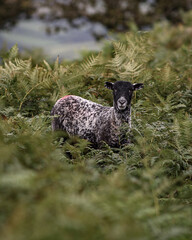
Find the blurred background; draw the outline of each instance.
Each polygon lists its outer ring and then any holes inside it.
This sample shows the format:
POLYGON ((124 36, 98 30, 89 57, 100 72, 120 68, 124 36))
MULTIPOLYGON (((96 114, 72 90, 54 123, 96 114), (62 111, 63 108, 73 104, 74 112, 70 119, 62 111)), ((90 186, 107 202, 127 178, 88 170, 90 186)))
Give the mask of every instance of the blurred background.
POLYGON ((69 60, 79 58, 82 51, 99 50, 103 47, 103 40, 115 38, 116 33, 128 31, 131 26, 137 26, 138 29, 147 31, 151 29, 154 22, 167 21, 174 25, 182 24, 182 17, 183 13, 192 9, 192 0, 176 0, 172 1, 162 0, 83 0, 79 1, 75 0, 0 0, 0 49, 5 51, 17 43, 20 50, 37 55, 43 55, 50 59, 55 59, 58 55, 62 58, 69 60))

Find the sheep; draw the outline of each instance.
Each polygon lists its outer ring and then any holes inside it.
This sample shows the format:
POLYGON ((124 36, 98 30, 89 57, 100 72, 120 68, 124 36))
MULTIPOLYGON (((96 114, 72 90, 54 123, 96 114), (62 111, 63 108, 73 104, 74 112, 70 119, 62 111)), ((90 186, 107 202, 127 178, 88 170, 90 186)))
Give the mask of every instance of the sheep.
POLYGON ((143 88, 143 84, 139 83, 131 84, 130 82, 122 81, 118 81, 114 83, 106 82, 104 86, 113 91, 113 107, 104 106, 78 96, 70 95, 65 96, 57 101, 54 106, 51 112, 51 115, 54 116, 52 122, 52 131, 61 130, 67 131, 66 132, 71 135, 76 135, 81 138, 86 139, 93 144, 93 146, 97 147, 101 146, 102 142, 106 142, 109 146, 114 147, 119 147, 121 143, 120 142, 120 129, 123 124, 127 123, 131 129, 131 100, 133 92, 136 90, 143 88))

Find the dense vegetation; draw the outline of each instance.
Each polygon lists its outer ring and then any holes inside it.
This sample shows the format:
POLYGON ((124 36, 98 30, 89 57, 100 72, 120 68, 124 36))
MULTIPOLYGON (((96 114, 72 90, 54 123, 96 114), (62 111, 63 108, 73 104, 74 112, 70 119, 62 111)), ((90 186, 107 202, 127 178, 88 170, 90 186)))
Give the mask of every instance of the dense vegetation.
POLYGON ((125 35, 120 35, 117 41, 107 43, 100 54, 89 54, 85 60, 71 63, 61 62, 57 59, 54 64, 50 64, 45 61, 39 65, 34 65, 34 59, 25 60, 19 57, 16 44, 4 58, 4 61, 0 67, 0 239, 18 240, 79 239, 85 240, 96 239, 136 239, 147 240, 151 239, 162 240, 168 239, 181 240, 190 240, 192 235, 192 187, 191 183, 192 171, 192 46, 191 12, 184 17, 185 24, 178 27, 171 27, 168 23, 156 24, 151 32, 139 32, 133 24, 131 32, 125 35), (120 79, 135 82, 143 82, 145 87, 134 95, 132 105, 133 127, 131 135, 132 143, 119 149, 113 149, 106 145, 101 149, 92 149, 87 141, 74 137, 69 137, 64 133, 51 133, 50 111, 56 99, 66 94, 75 94, 106 105, 112 105, 111 91, 104 88, 104 81, 114 81, 120 79))

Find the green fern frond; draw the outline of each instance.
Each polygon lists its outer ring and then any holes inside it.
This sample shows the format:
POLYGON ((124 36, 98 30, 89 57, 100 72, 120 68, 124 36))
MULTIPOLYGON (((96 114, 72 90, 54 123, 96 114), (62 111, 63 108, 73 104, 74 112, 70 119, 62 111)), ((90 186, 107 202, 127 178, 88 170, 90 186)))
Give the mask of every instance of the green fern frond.
POLYGON ((8 59, 11 61, 15 59, 18 55, 18 46, 16 43, 10 50, 8 54, 8 59))
POLYGON ((80 70, 81 69, 84 71, 88 71, 88 70, 90 71, 94 66, 102 64, 101 63, 101 53, 100 53, 96 56, 92 55, 90 56, 84 61, 83 62, 80 66, 80 70))
POLYGON ((48 71, 51 71, 52 69, 48 62, 45 60, 43 62, 45 65, 48 71))
POLYGON ((53 68, 56 72, 59 67, 59 57, 58 55, 54 63, 54 68, 53 68))

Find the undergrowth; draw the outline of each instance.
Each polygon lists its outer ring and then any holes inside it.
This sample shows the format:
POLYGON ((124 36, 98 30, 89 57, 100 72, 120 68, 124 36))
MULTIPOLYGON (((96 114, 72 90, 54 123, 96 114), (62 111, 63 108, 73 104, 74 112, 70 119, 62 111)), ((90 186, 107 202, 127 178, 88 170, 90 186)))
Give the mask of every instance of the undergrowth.
POLYGON ((120 239, 163 240, 167 239, 182 240, 190 240, 192 235, 192 187, 191 183, 192 171, 192 121, 191 117, 192 109, 192 54, 191 29, 187 24, 179 27, 172 27, 167 24, 156 24, 151 32, 137 32, 133 31, 125 35, 121 35, 118 40, 110 43, 98 55, 92 54, 86 60, 69 63, 60 63, 58 58, 53 65, 45 61, 41 64, 34 66, 31 59, 24 60, 18 56, 18 50, 16 45, 9 51, 0 67, 0 189, 0 239, 21 240, 54 239, 120 239), (132 143, 117 150, 106 145, 101 149, 93 149, 87 141, 74 136, 68 137, 65 132, 52 133, 50 111, 56 100, 66 94, 78 95, 105 105, 112 105, 112 97, 110 92, 104 88, 104 81, 115 81, 120 79, 144 83, 144 89, 133 96, 132 109, 133 125, 131 135, 132 143))

